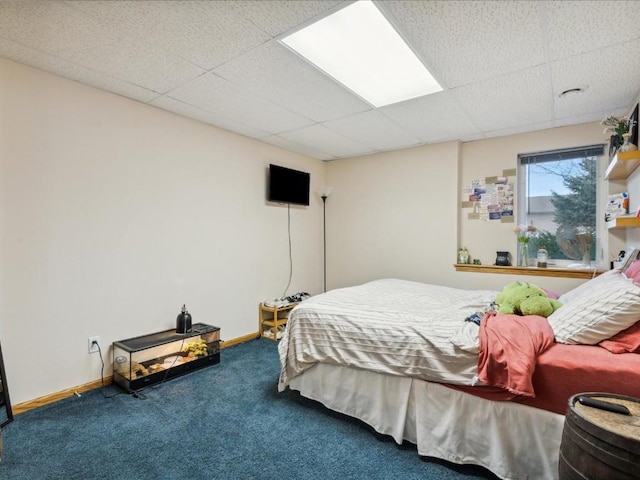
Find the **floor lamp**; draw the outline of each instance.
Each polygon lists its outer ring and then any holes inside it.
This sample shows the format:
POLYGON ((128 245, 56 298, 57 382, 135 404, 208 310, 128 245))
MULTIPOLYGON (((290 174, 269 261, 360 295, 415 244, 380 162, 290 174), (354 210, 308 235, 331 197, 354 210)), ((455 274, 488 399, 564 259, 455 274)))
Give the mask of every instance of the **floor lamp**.
POLYGON ((326 201, 329 196, 331 192, 331 188, 325 187, 321 192, 321 196, 323 203, 323 263, 324 267, 323 274, 323 291, 326 292, 326 280, 327 276, 326 271, 326 213, 326 201))

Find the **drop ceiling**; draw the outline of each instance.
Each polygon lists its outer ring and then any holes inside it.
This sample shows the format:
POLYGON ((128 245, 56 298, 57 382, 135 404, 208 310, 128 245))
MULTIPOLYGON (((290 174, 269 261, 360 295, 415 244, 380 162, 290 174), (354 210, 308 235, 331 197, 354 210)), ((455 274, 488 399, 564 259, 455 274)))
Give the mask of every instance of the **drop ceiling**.
POLYGON ((475 140, 601 120, 609 114, 625 115, 640 92, 640 1, 374 1, 445 88, 443 92, 376 109, 301 59, 278 42, 279 38, 352 2, 312 0, 275 0, 219 1, 0 1, 0 56, 320 160, 333 160, 433 143, 475 140), (560 95, 564 90, 583 88, 584 92, 560 95))

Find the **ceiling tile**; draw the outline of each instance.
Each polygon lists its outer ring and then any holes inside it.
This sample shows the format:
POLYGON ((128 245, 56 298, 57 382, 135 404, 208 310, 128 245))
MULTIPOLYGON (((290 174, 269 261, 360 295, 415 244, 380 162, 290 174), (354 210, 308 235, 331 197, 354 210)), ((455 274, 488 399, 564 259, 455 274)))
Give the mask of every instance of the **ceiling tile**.
POLYGON ((370 105, 360 99, 326 75, 274 40, 214 70, 216 74, 228 80, 242 85, 257 94, 317 122, 321 122, 372 109, 370 105))
POLYGON ((635 81, 624 81, 612 83, 611 76, 612 70, 622 79, 640 79, 640 40, 635 40, 626 44, 628 51, 638 52, 638 55, 628 55, 621 61, 618 47, 611 47, 571 57, 551 63, 551 74, 553 81, 555 116, 560 118, 622 107, 629 106, 638 94, 639 83, 635 81), (588 81, 588 88, 581 94, 572 94, 565 97, 559 98, 557 94, 569 88, 585 85, 588 81))
POLYGON ((11 41, 0 38, 0 51, 6 56, 14 60, 75 81, 107 91, 111 92, 146 103, 158 97, 158 93, 91 69, 67 61, 56 56, 48 55, 11 41))
POLYGON ((420 144, 420 139, 400 127, 383 115, 378 111, 371 110, 344 118, 323 123, 326 127, 372 149, 381 151, 397 149, 420 144))
POLYGON ((640 38, 640 10, 636 2, 624 1, 550 1, 541 3, 546 12, 546 19, 548 26, 548 38, 550 61, 614 45, 620 45, 618 61, 625 57, 625 52, 632 51, 624 43, 640 38))
POLYGON ((211 69, 269 40, 271 36, 251 21, 238 13, 234 2, 221 1, 211 2, 188 1, 174 2, 142 1, 82 1, 70 3, 75 7, 91 15, 101 23, 139 37, 161 49, 179 56, 194 64, 206 69, 211 69))
POLYGON ((313 149, 326 152, 336 157, 347 157, 367 154, 375 152, 371 148, 367 147, 345 137, 321 125, 318 124, 307 127, 283 133, 278 136, 297 143, 309 146, 313 149))
POLYGON ((552 94, 549 90, 550 81, 546 65, 533 68, 505 75, 451 90, 452 94, 464 108, 475 125, 483 131, 490 131, 526 125, 532 125, 552 120, 553 106, 552 94))
POLYGON ((260 139, 262 141, 278 147, 320 160, 331 160, 336 158, 336 157, 328 153, 316 150, 306 145, 300 144, 277 135, 265 137, 260 139))
POLYGON ((166 95, 168 96, 219 114, 231 120, 271 134, 275 134, 311 125, 313 122, 283 108, 267 101, 213 74, 206 74, 173 90, 166 95))
POLYGON ((544 46, 539 16, 539 2, 519 1, 472 2, 466 1, 399 1, 391 0, 380 2, 384 11, 388 13, 395 24, 400 25, 404 36, 436 77, 444 82, 446 87, 452 88, 540 64, 544 62, 544 46))
POLYGON ((127 37, 95 45, 80 53, 70 56, 71 61, 84 65, 97 71, 109 72, 113 76, 160 93, 164 93, 178 86, 203 74, 204 70, 171 54, 164 54, 159 50, 143 42, 134 44, 127 37))
POLYGON ((37 50, 62 57, 68 60, 72 55, 85 51, 88 45, 93 45, 103 41, 109 42, 117 38, 110 29, 95 21, 86 15, 59 2, 0 2, 0 37, 4 38, 37 50))
POLYGON ((198 120, 211 125, 243 135, 253 138, 261 138, 269 135, 267 132, 236 122, 215 112, 208 111, 166 96, 163 96, 156 99, 149 104, 177 114, 198 120))
POLYGON ((294 8, 291 2, 279 0, 246 0, 242 1, 226 2, 232 4, 235 10, 275 37, 297 27, 301 24, 307 23, 312 19, 319 19, 334 11, 337 7, 351 3, 350 1, 338 0, 325 1, 321 0, 311 0, 297 1, 294 8))
POLYGON ((425 96, 410 101, 384 107, 378 110, 385 116, 405 130, 423 141, 428 143, 454 140, 461 137, 477 133, 478 129, 471 121, 465 110, 453 97, 451 91, 447 91, 425 96))

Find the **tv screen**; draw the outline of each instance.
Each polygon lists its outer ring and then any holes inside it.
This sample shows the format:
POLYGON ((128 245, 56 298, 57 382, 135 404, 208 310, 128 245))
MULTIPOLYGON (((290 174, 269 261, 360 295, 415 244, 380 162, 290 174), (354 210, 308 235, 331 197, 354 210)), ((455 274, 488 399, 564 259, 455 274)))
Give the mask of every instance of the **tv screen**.
POLYGON ((299 171, 276 165, 270 164, 269 169, 268 196, 268 200, 274 202, 303 205, 309 206, 310 177, 310 173, 299 171))

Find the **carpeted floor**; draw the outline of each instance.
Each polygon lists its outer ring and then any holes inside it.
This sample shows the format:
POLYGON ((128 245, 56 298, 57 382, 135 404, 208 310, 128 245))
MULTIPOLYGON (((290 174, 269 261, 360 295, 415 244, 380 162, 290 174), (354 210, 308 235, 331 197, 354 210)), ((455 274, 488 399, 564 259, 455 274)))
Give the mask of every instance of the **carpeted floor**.
MULTIPOLYGON (((413 445, 398 446, 391 440, 379 436, 364 424, 333 412, 292 392, 277 393, 276 385, 279 369, 276 343, 259 339, 222 350, 220 364, 145 389, 138 399, 125 393, 107 399, 100 389, 19 415, 3 429, 4 449, 0 470, 1 480, 67 479, 134 479, 139 480, 186 479, 418 479, 445 479, 450 480, 496 478, 484 469, 472 466, 461 466, 419 457, 413 445)), ((110 385, 104 393, 112 396, 122 390, 110 385)))

